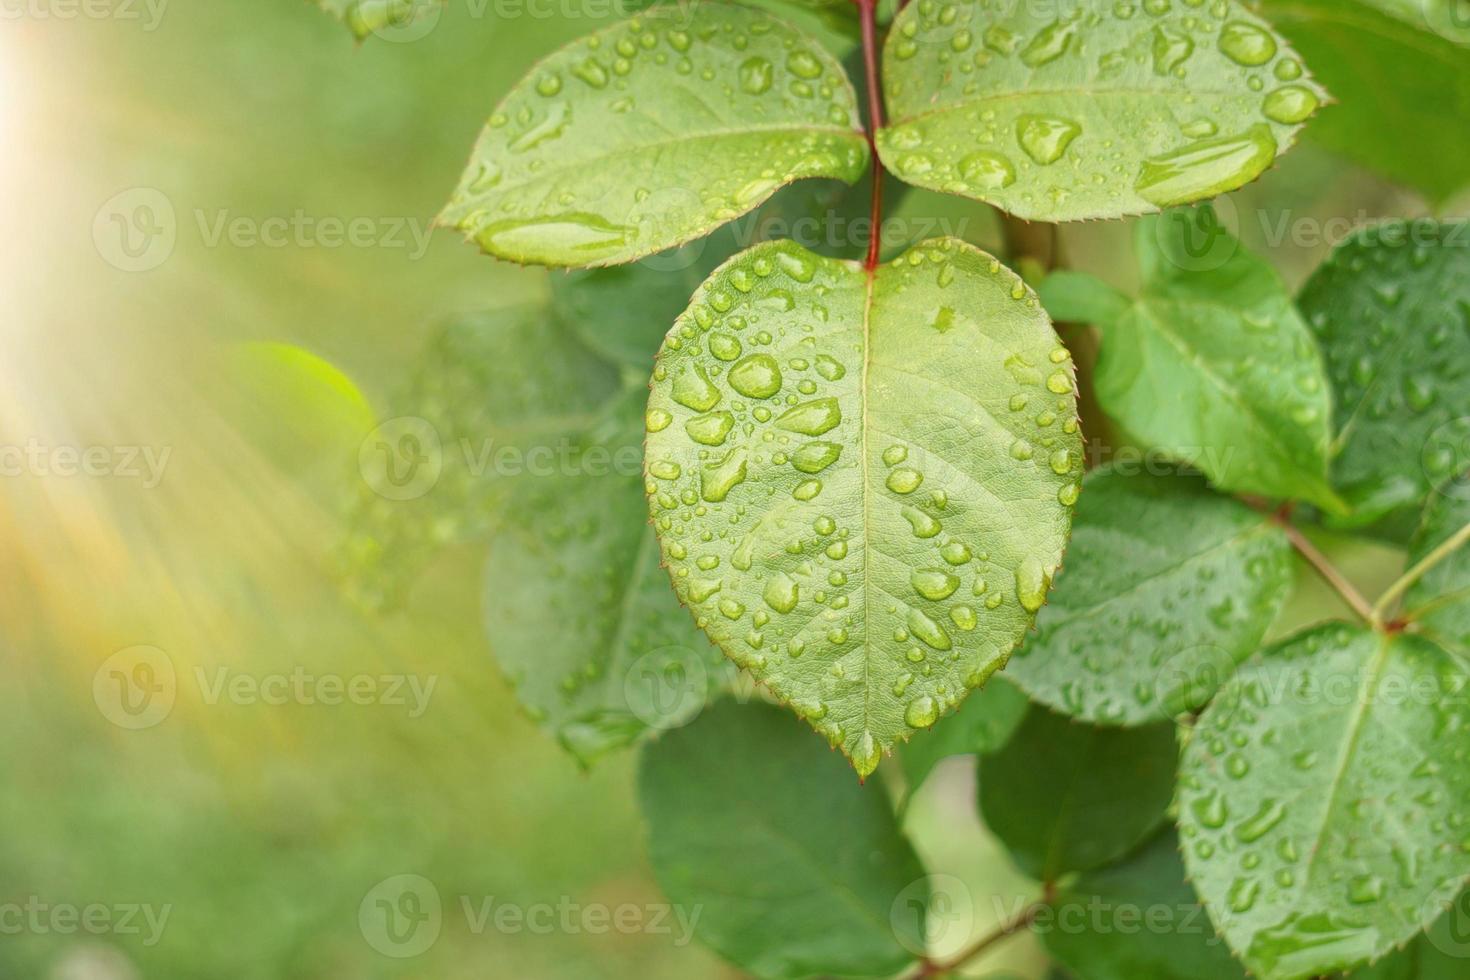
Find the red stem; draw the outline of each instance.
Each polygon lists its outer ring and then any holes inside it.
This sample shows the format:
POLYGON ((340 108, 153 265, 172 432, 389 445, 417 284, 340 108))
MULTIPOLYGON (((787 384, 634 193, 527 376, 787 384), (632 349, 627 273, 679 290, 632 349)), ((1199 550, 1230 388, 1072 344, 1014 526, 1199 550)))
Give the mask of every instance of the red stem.
POLYGON ((882 199, 883 171, 876 146, 875 133, 884 123, 878 60, 878 49, 876 23, 876 0, 856 0, 860 15, 868 101, 868 123, 866 135, 870 150, 872 167, 872 193, 870 211, 871 225, 870 238, 865 268, 870 271, 877 269, 881 248, 882 199))

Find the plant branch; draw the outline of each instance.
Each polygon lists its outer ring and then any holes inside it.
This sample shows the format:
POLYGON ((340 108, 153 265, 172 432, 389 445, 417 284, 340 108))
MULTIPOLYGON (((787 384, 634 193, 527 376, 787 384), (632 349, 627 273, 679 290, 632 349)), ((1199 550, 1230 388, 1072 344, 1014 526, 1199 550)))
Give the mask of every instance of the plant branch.
POLYGON ((951 972, 960 968, 983 954, 998 943, 1029 928, 1043 909, 1047 907, 1051 891, 1049 887, 1047 896, 1031 905, 1018 915, 1004 923, 969 947, 952 957, 941 961, 930 959, 924 960, 912 980, 921 980, 951 972))
POLYGON ((1259 501, 1246 498, 1242 498, 1248 505, 1265 514, 1274 523, 1281 528, 1294 548, 1337 593, 1358 616, 1371 625, 1376 625, 1372 608, 1366 599, 1356 588, 1331 562, 1291 521, 1288 509, 1272 510, 1259 501))
POLYGON ((1470 524, 1467 524, 1444 541, 1400 577, 1379 599, 1371 609, 1371 620, 1375 626, 1382 626, 1389 611, 1414 584, 1433 568, 1470 541, 1470 524))
POLYGON ((870 151, 872 174, 872 193, 870 209, 870 238, 865 267, 870 272, 878 267, 881 249, 881 230, 883 214, 883 170, 876 144, 875 134, 884 124, 884 118, 880 78, 876 16, 877 0, 855 0, 860 14, 868 107, 866 135, 870 151))

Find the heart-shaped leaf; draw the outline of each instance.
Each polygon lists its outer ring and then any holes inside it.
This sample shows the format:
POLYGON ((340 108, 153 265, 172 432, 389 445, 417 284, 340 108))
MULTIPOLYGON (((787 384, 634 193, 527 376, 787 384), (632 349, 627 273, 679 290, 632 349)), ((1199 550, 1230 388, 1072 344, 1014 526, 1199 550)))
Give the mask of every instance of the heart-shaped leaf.
POLYGON ((877 135, 883 163, 912 184, 983 200, 1027 220, 1064 221, 1145 213, 1231 191, 1259 177, 1293 142, 1301 127, 1327 97, 1280 35, 1235 0, 1189 3, 1150 2, 992 5, 988 0, 932 0, 908 5, 897 17, 884 52, 884 82, 891 124, 877 135))
POLYGON ((853 182, 861 175, 869 158, 852 86, 839 63, 816 43, 763 11, 720 2, 703 2, 692 19, 675 6, 663 6, 562 48, 516 85, 491 116, 456 193, 439 220, 466 233, 487 252, 513 261, 577 267, 627 262, 686 242, 756 207, 784 184, 805 177, 831 177, 853 182))
POLYGON ((1470 878, 1470 672, 1464 662, 1417 636, 1381 634, 1330 623, 1294 637, 1238 673, 1203 714, 1186 751, 1180 775, 1180 824, 1188 870, 1218 929, 1254 974, 1266 980, 1289 980, 1334 973, 1381 956, 1432 923, 1470 878))
POLYGON ((1204 705, 1240 662, 1255 652, 1285 599, 1292 581, 1291 548, 1283 532, 1257 511, 1209 491, 1201 479, 1182 473, 1126 475, 1115 469, 1099 469, 1088 475, 1077 511, 1065 569, 1037 623, 1038 635, 1021 647, 1006 673, 1040 703, 1099 725, 1134 725, 1167 719, 1204 705))
POLYGON ((948 239, 925 243, 870 275, 855 263, 824 259, 786 241, 757 246, 717 270, 670 332, 657 362, 647 413, 646 490, 674 587, 700 624, 736 663, 748 669, 851 757, 860 774, 872 773, 885 749, 934 723, 1003 664, 1042 604, 1063 550, 1083 466, 1072 363, 1031 291, 997 261, 964 243, 948 239))

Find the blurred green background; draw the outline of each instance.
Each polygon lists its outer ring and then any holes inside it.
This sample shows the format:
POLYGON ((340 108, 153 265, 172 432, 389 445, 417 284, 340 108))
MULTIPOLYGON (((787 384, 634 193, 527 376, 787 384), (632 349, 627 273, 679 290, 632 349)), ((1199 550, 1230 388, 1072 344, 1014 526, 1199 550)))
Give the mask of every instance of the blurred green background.
MULTIPOLYGON (((5 311, 0 337, 0 444, 44 449, 106 447, 115 469, 97 477, 25 469, 0 481, 0 646, 8 666, 0 693, 0 907, 146 905, 169 913, 162 935, 0 926, 0 975, 81 980, 148 978, 671 978, 739 976, 696 945, 657 935, 474 931, 459 901, 519 903, 655 903, 625 754, 585 774, 521 713, 497 672, 478 608, 480 549, 449 549, 414 586, 403 609, 375 616, 344 600, 333 571, 363 436, 411 371, 432 325, 449 315, 543 298, 549 274, 495 263, 441 230, 419 255, 414 239, 444 202, 492 105, 539 56, 598 25, 573 2, 540 5, 556 17, 484 15, 455 3, 420 38, 355 45, 340 23, 306 3, 175 3, 156 19, 142 2, 100 18, 62 18, 55 3, 0 22, 0 172, 10 211, 0 241, 5 311), (421 717, 397 705, 251 704, 211 698, 195 679, 223 668, 248 674, 407 675, 436 684, 421 717), (379 881, 408 872, 430 878, 446 903, 442 936, 422 955, 401 960, 378 953, 358 926, 358 906, 379 881), (161 723, 135 730, 113 723, 93 682, 108 657, 141 644, 164 652, 178 680, 175 706, 161 723), (334 247, 308 234, 278 246, 212 237, 219 221, 297 216, 368 220, 396 240, 334 247), (129 215, 162 196, 175 213, 176 239, 165 261, 139 272, 120 248, 117 194, 129 215), (129 446, 167 459, 156 481, 122 472, 129 446)), ((907 823, 932 871, 957 874, 1000 904, 982 903, 980 931, 1029 889, 975 820, 971 767, 950 761, 908 810, 907 823)), ((1255 214, 1366 217, 1422 214, 1423 205, 1310 147, 1233 200, 1246 244, 1265 250, 1267 231, 1255 214)), ((1132 265, 1124 223, 1068 229, 1072 261, 1125 285, 1132 265)), ((994 248, 994 223, 981 208, 913 193, 905 210, 971 216, 966 237, 994 248)), ((1339 555, 1371 588, 1397 571, 1395 551, 1356 545, 1339 555)), ((1040 956, 1024 939, 975 967, 1038 976, 1040 956)), ((1270 250, 1295 285, 1327 251, 1324 244, 1270 250)), ((1293 623, 1333 610, 1328 595, 1309 582, 1287 615, 1293 623)))

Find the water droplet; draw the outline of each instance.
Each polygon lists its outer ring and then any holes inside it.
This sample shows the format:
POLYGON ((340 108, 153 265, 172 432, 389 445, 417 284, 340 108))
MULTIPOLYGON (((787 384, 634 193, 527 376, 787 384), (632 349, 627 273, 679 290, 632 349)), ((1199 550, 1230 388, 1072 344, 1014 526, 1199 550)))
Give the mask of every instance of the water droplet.
POLYGON ((1312 115, 1319 106, 1320 100, 1312 90, 1300 85, 1288 85, 1273 91, 1264 100, 1263 111, 1266 116, 1274 121, 1287 125, 1294 125, 1302 122, 1312 115))
POLYGON ((1037 33, 1037 34, 1022 52, 1021 59, 1028 67, 1036 68, 1054 61, 1064 54, 1074 35, 1073 27, 1057 19, 1037 33))
POLYGON ((841 422, 840 406, 835 398, 824 398, 803 403, 795 406, 785 412, 774 421, 778 428, 804 435, 815 436, 821 435, 835 427, 841 422))
POLYGON ((906 447, 895 444, 885 449, 882 455, 883 462, 889 467, 893 467, 906 460, 908 456, 908 451, 906 447))
POLYGON ((927 696, 921 696, 908 704, 905 713, 905 723, 913 728, 929 728, 937 722, 939 715, 939 707, 934 698, 927 696))
POLYGON ((1071 143, 1081 132, 1081 127, 1073 121, 1054 116, 1026 115, 1017 120, 1017 139, 1028 156, 1040 165, 1050 165, 1061 159, 1071 143))
POLYGON ((1160 25, 1154 27, 1152 49, 1153 69, 1156 74, 1163 76, 1170 75, 1187 61, 1194 51, 1195 45, 1193 39, 1183 30, 1173 25, 1160 25))
POLYGON ((1268 126, 1262 123, 1243 134, 1194 143, 1144 162, 1135 185, 1138 194, 1157 206, 1167 207, 1217 195, 1241 186, 1261 175, 1276 158, 1277 143, 1268 126))
POLYGON ((778 572, 768 580, 763 593, 764 600, 768 606, 776 612, 784 614, 792 612, 796 607, 798 600, 798 584, 784 573, 778 572))
POLYGON ((1264 65, 1275 56, 1277 49, 1276 42, 1267 32, 1252 24, 1241 21, 1233 21, 1226 24, 1221 31, 1219 41, 1220 50, 1238 64, 1249 67, 1264 65))
POLYGON ((792 466, 799 471, 808 474, 817 474, 837 461, 842 451, 842 446, 833 442, 817 441, 801 446, 792 456, 792 466))
POLYGON ((807 480, 799 484, 792 492, 792 496, 796 499, 802 501, 809 501, 818 496, 823 488, 823 484, 818 480, 807 480))
POLYGON ((682 470, 679 464, 674 462, 660 460, 650 464, 649 471, 655 478, 668 481, 677 479, 681 474, 682 470))
POLYGON ((787 60, 787 68, 793 74, 800 78, 811 80, 821 77, 823 71, 821 63, 810 51, 799 49, 790 54, 787 60))
POLYGON ((886 485, 892 492, 900 494, 908 494, 916 491, 924 479, 921 473, 909 468, 901 468, 891 471, 887 478, 886 485))
POLYGON ((1236 828, 1235 836, 1244 843, 1252 843, 1260 839, 1280 822, 1286 814, 1283 802, 1268 799, 1263 802, 1255 814, 1236 828))
POLYGON ((705 465, 701 472, 701 496, 708 502, 716 503, 725 500, 731 490, 746 479, 747 471, 747 458, 741 450, 732 450, 719 460, 705 465))
POLYGON ((734 365, 729 371, 728 380, 732 388, 746 397, 762 399, 772 397, 778 393, 782 384, 782 376, 776 359, 769 354, 761 353, 748 356, 734 365))
POLYGON ((815 368, 818 374, 826 380, 834 382, 843 378, 847 370, 834 358, 825 354, 821 354, 816 357, 815 368))
POLYGON ((950 636, 939 624, 919 609, 910 608, 906 618, 906 625, 912 634, 931 648, 942 651, 952 649, 952 642, 950 636))
POLYGON ((970 549, 960 541, 951 541, 943 546, 940 550, 941 555, 946 562, 954 566, 960 566, 968 563, 973 558, 970 549))
POLYGON ((616 252, 624 246, 633 229, 612 223, 599 215, 582 212, 571 212, 534 219, 509 219, 491 223, 476 233, 476 237, 488 251, 511 256, 527 256, 541 254, 549 250, 577 252, 589 259, 616 252))
POLYGON ((696 442, 708 446, 719 446, 725 442, 735 423, 733 415, 728 412, 716 412, 691 418, 685 424, 686 433, 696 442))
POLYGON ((960 162, 960 171, 965 181, 974 187, 983 190, 998 190, 1009 186, 1015 182, 1016 176, 1014 166, 1009 159, 998 153, 980 151, 965 156, 960 162))
POLYGON ((941 523, 922 511, 910 506, 904 506, 901 511, 902 516, 909 522, 915 536, 924 539, 935 537, 942 531, 941 523))
POLYGON ((713 333, 709 339, 709 350, 717 358, 723 361, 732 361, 738 358, 742 352, 742 346, 739 340, 732 335, 725 333, 713 333))
POLYGON ((666 428, 672 421, 672 415, 663 409, 651 408, 647 411, 645 419, 647 431, 651 433, 659 432, 666 428))
POLYGON ((1016 572, 1017 597, 1024 609, 1030 613, 1036 613, 1043 605, 1050 584, 1044 569, 1037 559, 1028 557, 1022 561, 1016 572))
POLYGON ((957 590, 960 584, 959 577, 941 569, 924 569, 912 572, 910 582, 915 591, 921 596, 932 601, 941 601, 947 598, 957 590))
POLYGON ((763 93, 770 89, 773 78, 773 66, 766 58, 754 56, 747 59, 740 65, 739 72, 740 85, 742 90, 749 94, 758 95, 763 93))

